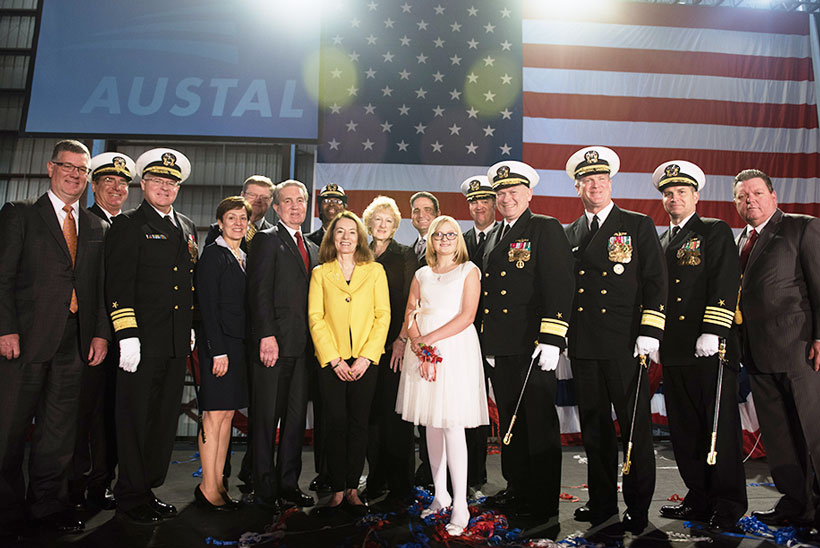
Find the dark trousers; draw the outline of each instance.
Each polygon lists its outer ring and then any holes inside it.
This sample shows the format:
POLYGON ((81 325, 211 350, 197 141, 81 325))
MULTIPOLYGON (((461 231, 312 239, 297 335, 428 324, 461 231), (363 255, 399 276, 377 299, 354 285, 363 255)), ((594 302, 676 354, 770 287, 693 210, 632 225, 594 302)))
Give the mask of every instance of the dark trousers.
POLYGON ((292 490, 298 488, 298 482, 301 471, 301 456, 305 427, 309 378, 305 355, 298 357, 280 357, 273 367, 266 367, 256 358, 253 365, 251 411, 253 418, 253 452, 254 486, 257 494, 265 498, 275 498, 281 490, 292 490), (279 427, 279 445, 276 449, 277 424, 279 427))
POLYGON ((392 495, 404 496, 410 493, 413 483, 414 453, 413 424, 403 420, 395 410, 399 381, 401 375, 399 371, 393 372, 390 367, 392 348, 382 355, 378 367, 375 393, 370 414, 367 455, 368 467, 367 490, 372 494, 387 488, 392 495))
POLYGON ((142 355, 136 372, 130 373, 118 369, 116 393, 117 442, 119 467, 118 478, 114 490, 118 508, 125 511, 150 502, 153 497, 151 490, 163 484, 168 470, 177 428, 186 368, 186 358, 153 357, 142 355))
MULTIPOLYGON (((324 409, 325 441, 325 450, 331 487, 334 492, 357 488, 364 464, 367 447, 368 424, 372 402, 377 382, 377 366, 371 365, 358 381, 345 382, 339 379, 330 366, 323 367, 319 373, 319 387, 324 409)), ((346 360, 349 364, 353 363, 353 358, 346 360)))
MULTIPOLYGON (((488 440, 490 433, 490 425, 484 425, 478 427, 465 429, 465 437, 467 445, 468 457, 468 474, 467 478, 469 487, 479 489, 487 482, 486 460, 488 440)), ((489 378, 490 367, 485 360, 484 364, 485 380, 489 378)), ((485 383, 488 389, 490 383, 485 383)))
POLYGON ((22 363, 18 360, 10 362, 0 358, 0 369, 3 375, 0 384, 0 525, 24 518, 26 500, 32 517, 40 518, 65 510, 68 504, 67 478, 75 439, 77 409, 84 363, 80 355, 76 315, 67 321, 57 352, 51 360, 39 363, 22 363), (32 416, 35 420, 28 463, 29 486, 27 496, 22 468, 27 434, 31 425, 32 416))
MULTIPOLYGON (((810 519, 815 512, 811 495, 814 472, 820 470, 820 430, 817 426, 818 416, 818 395, 820 391, 820 374, 806 365, 799 370, 772 374, 754 373, 750 374, 751 387, 763 442, 765 446, 773 480, 779 492, 783 494, 776 506, 781 513, 798 518, 810 519)), ((820 519, 820 511, 814 517, 820 519)))
MULTIPOLYGON (((625 457, 629 440, 639 368, 638 360, 630 356, 614 360, 589 360, 573 359, 571 362, 583 441, 588 461, 589 504, 593 526, 618 513, 617 481, 618 477, 618 442, 610 408, 614 407, 620 428, 622 446, 625 457)), ((634 430, 630 473, 623 476, 623 496, 628 510, 635 520, 647 516, 655 485, 655 466, 651 422, 650 398, 647 368, 643 367, 639 371, 642 376, 634 430)))
POLYGON ((737 401, 738 387, 737 364, 724 367, 716 446, 717 460, 715 465, 708 465, 706 459, 710 446, 715 404, 719 360, 715 357, 708 360, 698 360, 682 366, 664 366, 663 371, 664 393, 671 440, 679 473, 688 489, 685 499, 686 504, 696 509, 736 520, 743 516, 747 508, 742 445, 742 432, 737 401))
MULTIPOLYGON (((510 445, 502 445, 502 473, 507 481, 509 490, 543 512, 544 517, 558 515, 561 474, 561 450, 560 427, 555 406, 557 383, 554 372, 544 372, 534 364, 517 416, 510 445)), ((498 408, 501 432, 506 432, 509 425, 531 361, 530 354, 509 356, 496 356, 491 378, 498 408)))
POLYGON ((327 461, 324 449, 324 439, 325 431, 324 424, 323 401, 320 394, 319 383, 319 365, 310 357, 310 365, 308 366, 309 378, 309 397, 313 405, 313 434, 314 466, 315 470, 318 475, 327 475, 327 461))
POLYGON ((103 493, 111 484, 117 462, 114 397, 119 356, 115 345, 110 345, 108 354, 103 362, 97 366, 84 368, 79 404, 76 439, 69 483, 69 489, 72 496, 79 499, 85 494, 86 489, 103 493))

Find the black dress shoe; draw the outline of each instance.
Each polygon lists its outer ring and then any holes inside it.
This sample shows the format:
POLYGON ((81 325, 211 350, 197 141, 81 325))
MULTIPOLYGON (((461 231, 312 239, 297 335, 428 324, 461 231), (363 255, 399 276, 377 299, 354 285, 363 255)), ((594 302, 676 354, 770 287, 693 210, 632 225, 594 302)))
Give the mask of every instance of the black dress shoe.
POLYGON ((222 498, 226 505, 230 505, 236 509, 238 509, 242 506, 242 502, 240 500, 234 499, 226 493, 221 493, 222 498))
POLYGON ((717 514, 713 514, 709 520, 708 525, 708 529, 717 533, 724 533, 722 532, 735 533, 740 532, 737 526, 737 519, 717 514))
POLYGON ((43 517, 35 520, 35 525, 38 530, 61 534, 70 533, 77 533, 83 531, 85 523, 74 515, 72 510, 67 512, 60 512, 43 517))
POLYGON ((779 510, 775 507, 764 511, 753 511, 750 516, 757 518, 762 523, 772 526, 784 526, 798 523, 800 520, 791 514, 787 514, 779 510))
POLYGON ((289 502, 298 507, 310 507, 314 505, 315 501, 313 497, 302 492, 298 487, 294 489, 282 491, 280 498, 285 501, 289 502))
POLYGON ((319 474, 309 483, 309 490, 319 492, 323 492, 332 491, 331 486, 328 478, 323 474, 319 474))
POLYGON ((134 523, 140 524, 153 525, 159 523, 162 517, 149 504, 144 504, 128 510, 124 510, 118 507, 116 515, 122 517, 134 523))
POLYGON ((575 509, 574 514, 574 520, 581 522, 591 522, 591 512, 589 506, 586 504, 575 509))
POLYGON ((814 527, 799 527, 795 529, 795 538, 802 543, 820 545, 820 527, 816 526, 814 527))
POLYGON ((503 510, 510 509, 521 504, 522 502, 518 496, 512 491, 508 489, 504 489, 495 495, 488 497, 485 501, 485 505, 503 510))
POLYGON ((116 507, 116 501, 114 496, 110 489, 89 489, 87 493, 87 501, 90 506, 103 510, 114 510, 116 507))
POLYGON ((358 517, 362 517, 368 514, 370 510, 368 506, 364 504, 357 505, 349 503, 345 498, 341 506, 344 511, 354 516, 358 517))
POLYGON ((707 511, 697 509, 684 503, 674 505, 665 505, 660 508, 659 514, 663 517, 669 519, 701 521, 707 521, 709 516, 707 511))
POLYGON ((170 504, 166 503, 162 501, 155 496, 149 504, 159 516, 163 519, 173 518, 177 515, 177 511, 176 507, 170 504))
POLYGON ((625 530, 637 535, 641 533, 648 525, 648 518, 645 514, 640 516, 630 514, 630 512, 626 511, 623 516, 622 523, 625 530))
POLYGON ((221 505, 215 505, 210 502, 201 490, 200 484, 195 489, 195 500, 198 507, 211 511, 220 512, 230 512, 236 510, 236 506, 225 503, 221 505))
POLYGON ((266 510, 271 511, 274 513, 280 513, 284 510, 282 503, 279 499, 265 496, 254 493, 251 493, 246 496, 246 502, 252 503, 260 506, 266 510))

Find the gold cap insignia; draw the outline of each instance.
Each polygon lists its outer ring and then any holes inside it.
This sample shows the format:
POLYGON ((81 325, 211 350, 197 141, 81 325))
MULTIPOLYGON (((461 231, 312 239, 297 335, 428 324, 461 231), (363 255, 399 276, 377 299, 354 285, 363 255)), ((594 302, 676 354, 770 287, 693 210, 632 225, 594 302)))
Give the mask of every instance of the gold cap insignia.
POLYGON ((598 161, 599 157, 598 152, 594 150, 589 150, 591 151, 587 151, 584 155, 586 162, 591 163, 595 163, 598 161))
POLYGON ((677 177, 680 171, 680 167, 678 165, 674 164, 669 164, 665 169, 665 173, 666 177, 677 177))
POLYGON ((176 156, 169 152, 167 152, 162 155, 162 161, 164 166, 168 166, 171 167, 175 166, 176 160, 176 156))
POLYGON ((333 192, 338 191, 338 185, 334 183, 329 183, 326 187, 326 191, 331 191, 333 192))
POLYGON ((504 178, 508 177, 510 172, 510 168, 507 166, 501 166, 497 171, 497 178, 504 178))
POLYGON ((469 189, 471 192, 478 191, 480 188, 480 182, 477 180, 471 180, 469 184, 469 189))
POLYGON ((124 169, 126 166, 126 162, 124 158, 117 156, 113 158, 112 162, 115 167, 119 169, 124 169))

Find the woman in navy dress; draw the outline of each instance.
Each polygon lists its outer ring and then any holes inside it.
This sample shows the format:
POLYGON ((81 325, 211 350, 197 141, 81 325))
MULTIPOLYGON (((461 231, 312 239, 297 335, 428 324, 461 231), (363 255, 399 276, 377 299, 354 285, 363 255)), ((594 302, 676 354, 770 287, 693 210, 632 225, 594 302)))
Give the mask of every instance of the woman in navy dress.
POLYGON ((246 254, 239 247, 247 231, 251 210, 250 203, 238 195, 223 199, 217 209, 216 216, 222 235, 204 249, 196 269, 195 282, 201 315, 201 326, 199 350, 201 381, 199 405, 203 415, 202 434, 198 439, 202 468, 202 481, 195 491, 196 503, 203 508, 224 511, 236 509, 239 503, 230 498, 222 482, 223 470, 231 434, 231 424, 235 410, 248 407, 247 370, 245 348, 247 325, 245 310, 246 254))

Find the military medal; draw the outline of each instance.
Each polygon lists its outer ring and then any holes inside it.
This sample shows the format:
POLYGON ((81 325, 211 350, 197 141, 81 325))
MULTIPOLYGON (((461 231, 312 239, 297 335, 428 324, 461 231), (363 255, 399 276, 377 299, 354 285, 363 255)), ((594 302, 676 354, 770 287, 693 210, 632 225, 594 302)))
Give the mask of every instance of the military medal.
POLYGON ((608 245, 608 257, 610 261, 618 263, 629 263, 632 258, 632 249, 631 236, 623 232, 618 232, 609 238, 608 245))
POLYGON ((682 247, 678 249, 676 256, 678 260, 678 264, 682 266, 696 266, 701 263, 700 248, 701 240, 698 238, 694 238, 684 243, 682 247))
POLYGON ((198 248, 193 236, 193 235, 189 234, 187 243, 189 252, 191 257, 191 262, 196 264, 198 256, 198 248))
POLYGON ((524 240, 526 241, 517 241, 510 244, 510 248, 508 252, 508 258, 509 262, 515 262, 515 266, 520 269, 524 269, 524 263, 530 260, 531 252, 531 242, 524 240))
POLYGON ((620 275, 624 272, 625 268, 624 268, 623 264, 618 263, 613 266, 613 270, 615 274, 620 275))

